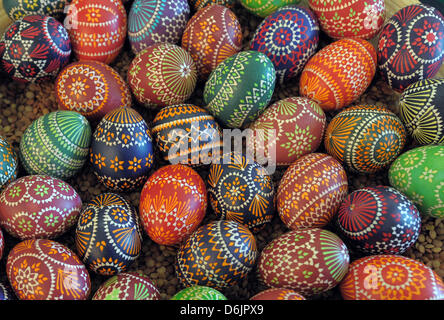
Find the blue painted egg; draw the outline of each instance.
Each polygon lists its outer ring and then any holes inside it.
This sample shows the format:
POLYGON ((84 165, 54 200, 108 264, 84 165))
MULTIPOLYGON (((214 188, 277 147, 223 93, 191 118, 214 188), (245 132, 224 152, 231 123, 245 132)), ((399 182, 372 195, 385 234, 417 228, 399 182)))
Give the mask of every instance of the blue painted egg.
POLYGON ((4 137, 0 136, 0 192, 11 182, 16 179, 17 175, 18 165, 18 160, 16 155, 12 148, 12 147, 4 137))
POLYGON ((60 22, 51 17, 40 15, 32 15, 19 19, 8 27, 0 41, 0 67, 14 80, 22 82, 38 82, 47 80, 56 76, 59 72, 69 61, 71 53, 71 45, 67 31, 60 22))
POLYGON ((149 129, 145 121, 138 112, 131 108, 125 107, 120 107, 106 114, 97 127, 92 138, 90 158, 94 172, 100 182, 110 189, 116 191, 127 191, 132 190, 142 185, 146 180, 150 169, 153 163, 154 155, 151 136, 149 129))
POLYGON ((34 14, 38 14, 50 16, 54 17, 57 19, 61 17, 64 11, 66 0, 38 0, 40 1, 32 0, 34 1, 26 0, 3 0, 3 5, 4 9, 9 17, 13 20, 17 20, 23 17, 34 14))
POLYGON ((282 83, 289 78, 294 77, 302 70, 308 60, 316 51, 318 46, 320 29, 316 18, 310 9, 305 8, 293 5, 280 8, 263 20, 258 26, 250 44, 250 49, 264 53, 274 64, 276 71, 276 76, 280 83, 282 83))
POLYGON ((434 77, 439 70, 444 58, 444 18, 438 10, 432 7, 421 4, 414 4, 402 8, 389 19, 383 28, 379 36, 377 54, 379 71, 390 87, 396 91, 401 92, 410 84, 420 80, 434 77))
POLYGON ((122 197, 119 195, 111 193, 105 193, 94 198, 84 209, 80 215, 76 230, 75 240, 78 254, 88 268, 95 273, 102 275, 114 275, 126 271, 129 266, 139 255, 141 249, 142 237, 139 221, 135 208, 122 197))
POLYGON ((0 283, 0 301, 11 300, 16 300, 12 290, 9 286, 1 282, 0 283))

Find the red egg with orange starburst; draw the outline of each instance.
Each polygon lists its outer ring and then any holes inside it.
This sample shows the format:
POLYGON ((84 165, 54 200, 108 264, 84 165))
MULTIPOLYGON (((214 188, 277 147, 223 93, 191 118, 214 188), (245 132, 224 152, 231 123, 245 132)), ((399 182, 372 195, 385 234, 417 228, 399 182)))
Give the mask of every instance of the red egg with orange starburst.
POLYGON ((187 166, 177 164, 163 167, 156 171, 148 180, 145 184, 141 194, 139 211, 143 227, 151 239, 157 243, 163 245, 170 245, 179 244, 186 237, 196 230, 202 221, 205 215, 207 206, 207 200, 205 183, 197 172, 187 166))

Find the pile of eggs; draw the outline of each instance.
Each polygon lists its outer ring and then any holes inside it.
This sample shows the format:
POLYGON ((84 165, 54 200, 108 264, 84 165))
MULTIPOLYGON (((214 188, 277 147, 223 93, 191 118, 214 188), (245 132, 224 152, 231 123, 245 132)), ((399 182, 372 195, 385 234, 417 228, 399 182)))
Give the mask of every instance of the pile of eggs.
POLYGON ((17 151, 0 135, 0 259, 5 259, 8 283, 0 283, 0 299, 52 300, 159 300, 162 294, 149 276, 130 270, 142 252, 144 238, 162 246, 172 246, 176 251, 174 270, 180 287, 171 300, 226 300, 225 290, 246 281, 254 269, 263 290, 248 298, 252 300, 304 300, 337 287, 344 299, 444 299, 444 282, 433 270, 420 262, 401 256, 418 240, 422 216, 444 219, 444 79, 433 79, 444 60, 444 16, 435 8, 420 4, 406 6, 386 20, 384 0, 343 2, 309 0, 305 6, 288 1, 240 0, 245 11, 262 18, 248 45, 243 47, 244 34, 231 0, 206 1, 166 0, 73 0, 65 11, 63 0, 45 0, 30 6, 23 0, 3 0, 4 16, 12 20, 0 39, 0 73, 22 83, 53 81, 59 110, 40 116, 24 132, 17 151), (400 93, 399 112, 395 113, 382 105, 355 104, 378 74, 391 89, 400 93), (86 166, 90 167, 97 182, 108 190, 85 204, 70 183, 86 166), (350 191, 347 174, 386 174, 390 185, 369 186, 350 191), (273 218, 288 230, 259 248, 257 236, 262 230, 272 228, 273 218), (125 78, 110 66, 125 48, 133 57, 125 78), (295 84, 300 96, 290 96, 277 101, 273 99, 276 88, 295 84), (75 250, 54 240, 74 228, 75 250), (138 208, 132 205, 124 196, 129 192, 140 192, 138 208), (92 292, 91 277, 99 274, 105 279, 96 292, 92 292), (4 232, 20 241, 7 252, 4 232), (285 172, 277 185, 272 178, 276 165, 285 172), (243 136, 246 131, 246 144, 231 146, 232 137, 243 136), (193 105, 189 99, 199 92, 203 105, 193 105), (155 120, 150 124, 138 110, 148 111, 155 120), (406 149, 411 138, 416 143, 410 151, 406 149), (377 38, 376 48, 369 40, 377 38), (326 34, 328 44, 320 40, 326 34))

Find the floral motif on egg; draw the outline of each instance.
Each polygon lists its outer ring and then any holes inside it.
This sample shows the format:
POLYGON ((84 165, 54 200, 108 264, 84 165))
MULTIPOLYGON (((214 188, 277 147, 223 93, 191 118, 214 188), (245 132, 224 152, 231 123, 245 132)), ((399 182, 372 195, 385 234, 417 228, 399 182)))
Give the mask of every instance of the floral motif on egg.
POLYGON ((16 178, 18 173, 18 159, 12 147, 4 137, 0 136, 0 193, 5 186, 6 186, 16 178))
POLYGON ((57 19, 61 17, 64 11, 65 6, 66 2, 65 0, 3 0, 3 7, 9 17, 13 20, 17 20, 25 16, 36 14, 40 14, 50 16, 52 16, 57 19))
POLYGON ((302 0, 240 0, 240 4, 246 8, 249 11, 254 14, 263 18, 266 17, 285 5, 298 4, 302 0))

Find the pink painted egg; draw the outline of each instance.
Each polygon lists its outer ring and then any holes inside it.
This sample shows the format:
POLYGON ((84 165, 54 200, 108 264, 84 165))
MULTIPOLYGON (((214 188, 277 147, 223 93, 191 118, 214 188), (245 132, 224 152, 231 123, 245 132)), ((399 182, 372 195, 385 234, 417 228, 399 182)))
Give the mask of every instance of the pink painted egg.
POLYGON ((301 229, 325 226, 333 217, 348 192, 348 185, 346 173, 344 169, 338 161, 329 155, 321 153, 313 153, 302 157, 294 162, 286 171, 280 182, 277 193, 277 206, 280 218, 290 229, 301 229))
POLYGON ((249 299, 252 300, 306 300, 304 297, 295 291, 290 289, 282 288, 271 288, 258 293, 249 299))
POLYGON ((65 246, 57 242, 45 239, 39 239, 35 240, 26 240, 16 245, 9 253, 6 268, 7 275, 10 283, 17 297, 22 300, 84 300, 88 299, 91 289, 91 283, 89 275, 86 268, 75 254, 75 253, 65 246))
POLYGON ((76 190, 64 181, 49 176, 37 175, 30 175, 18 179, 7 186, 0 195, 0 225, 11 235, 22 240, 28 239, 45 238, 54 238, 62 234, 75 224, 82 208, 82 201, 76 190))

